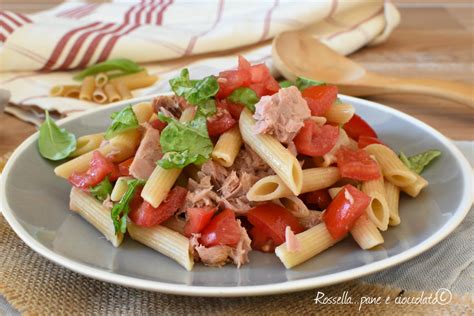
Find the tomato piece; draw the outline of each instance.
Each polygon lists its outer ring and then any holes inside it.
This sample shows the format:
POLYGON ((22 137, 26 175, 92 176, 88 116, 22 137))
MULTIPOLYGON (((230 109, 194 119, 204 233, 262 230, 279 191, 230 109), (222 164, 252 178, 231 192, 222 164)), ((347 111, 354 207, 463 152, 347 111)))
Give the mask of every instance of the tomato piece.
POLYGON ((85 172, 78 173, 74 171, 68 179, 70 183, 74 186, 85 190, 100 183, 102 181, 108 176, 110 181, 115 181, 119 176, 119 169, 114 163, 110 161, 98 151, 97 150, 93 152, 92 158, 89 164, 89 169, 85 172))
POLYGON ((337 98, 338 90, 336 86, 330 85, 321 85, 317 86, 312 86, 307 88, 302 91, 302 96, 307 102, 313 116, 320 116, 324 114, 333 104, 337 98))
POLYGON ((131 208, 129 215, 130 220, 134 223, 139 226, 146 227, 151 227, 160 224, 168 219, 172 216, 177 212, 179 208, 183 206, 186 198, 187 190, 181 187, 176 186, 169 192, 165 200, 155 209, 149 202, 144 201, 137 207, 131 208))
POLYGON ((332 200, 327 189, 322 189, 306 193, 304 197, 304 201, 308 204, 317 205, 320 210, 322 210, 326 209, 331 202, 332 200))
POLYGON ((243 86, 248 86, 251 81, 251 75, 250 71, 251 67, 250 63, 243 57, 239 55, 239 64, 237 70, 231 70, 220 72, 217 80, 219 84, 219 90, 217 94, 217 98, 224 98, 228 96, 236 89, 243 86))
POLYGON ((252 242, 251 245, 252 249, 258 250, 264 252, 274 252, 275 248, 275 244, 272 238, 262 230, 255 226, 250 229, 249 234, 251 238, 252 242))
POLYGON ((229 100, 223 99, 225 100, 217 100, 217 108, 219 108, 227 110, 235 120, 239 120, 241 112, 242 112, 245 107, 244 105, 239 104, 231 102, 229 100))
POLYGON ((348 135, 350 137, 357 141, 358 141, 359 137, 362 136, 368 136, 372 137, 377 138, 377 134, 376 133, 366 121, 362 119, 359 115, 355 114, 354 114, 350 120, 342 126, 348 135))
POLYGON ((367 152, 361 149, 355 150, 346 147, 342 147, 336 154, 336 162, 342 177, 363 181, 373 180, 381 177, 380 169, 377 163, 371 158, 367 152))
POLYGON ((371 201, 371 197, 349 184, 344 186, 327 208, 323 216, 323 219, 329 232, 334 239, 339 239, 346 235, 352 228, 357 219, 363 214, 371 201))
POLYGON ((236 220, 235 215, 233 211, 229 209, 225 209, 214 217, 205 228, 201 231, 201 242, 204 246, 209 247, 220 245, 236 246, 240 239, 240 228, 236 220))
POLYGON ((273 203, 266 203, 257 206, 249 210, 247 214, 247 218, 254 226, 272 239, 277 247, 285 241, 285 232, 286 226, 289 226, 295 234, 303 231, 303 228, 297 219, 285 208, 273 203))
POLYGON ((207 119, 207 127, 209 136, 213 137, 218 136, 230 129, 234 126, 237 122, 231 115, 227 110, 220 110, 217 114, 207 119))
POLYGON ((361 135, 358 140, 358 148, 362 149, 371 144, 380 144, 385 145, 384 143, 377 138, 376 137, 361 135))
POLYGON ((188 208, 186 211, 186 215, 187 219, 186 223, 184 227, 184 235, 188 237, 195 233, 200 233, 206 226, 210 222, 212 217, 218 208, 215 207, 204 207, 200 208, 188 208))
POLYGON ((267 91, 265 95, 272 95, 276 93, 280 90, 280 86, 278 82, 270 75, 270 77, 268 77, 265 83, 265 86, 267 91))
POLYGON ((241 55, 239 55, 238 58, 238 70, 244 72, 250 72, 251 68, 251 64, 241 55))
POLYGON ((254 83, 259 83, 265 81, 268 77, 272 77, 269 70, 264 63, 260 64, 259 64, 251 66, 250 72, 251 76, 251 82, 254 83))
POLYGON ((119 172, 120 176, 130 176, 130 172, 129 169, 135 157, 132 157, 118 164, 119 172))
POLYGON ((335 126, 327 125, 327 124, 321 127, 313 120, 306 120, 303 127, 299 132, 295 138, 294 141, 298 153, 314 157, 315 156, 321 156, 325 154, 331 150, 335 145, 338 139, 339 135, 339 128, 335 126))
POLYGON ((167 123, 162 121, 158 119, 155 119, 149 122, 152 127, 160 131, 161 132, 167 125, 167 123))

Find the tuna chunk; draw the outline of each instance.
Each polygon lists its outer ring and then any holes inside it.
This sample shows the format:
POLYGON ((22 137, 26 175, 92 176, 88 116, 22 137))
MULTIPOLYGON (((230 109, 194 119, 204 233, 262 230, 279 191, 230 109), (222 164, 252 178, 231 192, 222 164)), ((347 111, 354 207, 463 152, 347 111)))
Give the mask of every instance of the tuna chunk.
POLYGON ((301 251, 301 245, 299 241, 296 237, 290 226, 286 226, 285 233, 285 239, 287 250, 290 252, 297 252, 301 251))
POLYGON ((181 115, 184 108, 188 107, 189 105, 185 99, 175 95, 170 96, 160 96, 153 98, 152 105, 156 113, 163 112, 166 116, 170 116, 176 119, 179 119, 181 115))
POLYGON ((160 143, 160 132, 152 127, 146 123, 144 135, 139 146, 135 156, 130 167, 130 174, 134 177, 138 179, 148 179, 151 174, 156 166, 157 161, 161 159, 162 155, 160 143))
POLYGON ((299 91, 296 87, 292 86, 291 87, 280 89, 279 92, 271 96, 263 96, 256 105, 256 110, 254 116, 256 123, 254 131, 257 134, 269 134, 273 135, 282 143, 286 144, 290 143, 304 125, 304 121, 310 118, 311 114, 309 107, 299 91))

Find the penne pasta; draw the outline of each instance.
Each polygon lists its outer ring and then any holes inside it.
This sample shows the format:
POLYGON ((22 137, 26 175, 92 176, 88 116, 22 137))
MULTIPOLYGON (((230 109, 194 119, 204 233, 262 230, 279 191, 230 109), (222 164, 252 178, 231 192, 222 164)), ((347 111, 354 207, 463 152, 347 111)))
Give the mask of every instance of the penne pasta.
POLYGON ((333 123, 342 124, 346 123, 351 119, 355 112, 355 110, 353 106, 352 105, 343 103, 344 104, 335 104, 330 107, 324 114, 324 115, 327 119, 327 121, 333 123))
POLYGON ((75 98, 79 98, 80 92, 80 87, 78 86, 72 86, 69 88, 64 90, 63 95, 64 97, 75 98))
POLYGON ((179 233, 183 235, 184 235, 184 227, 186 223, 186 221, 181 219, 179 219, 175 216, 172 216, 171 218, 162 223, 162 225, 179 233))
POLYGON ((374 247, 383 243, 384 241, 383 237, 375 224, 368 218, 367 214, 363 214, 355 223, 353 227, 350 232, 354 239, 362 249, 370 249, 374 247))
POLYGON ((121 98, 119 94, 115 88, 112 84, 106 84, 104 87, 104 91, 107 97, 109 102, 116 102, 121 100, 121 98))
POLYGON ((107 102, 107 97, 103 89, 99 87, 95 87, 95 88, 92 94, 92 101, 96 103, 103 104, 107 102))
MULTIPOLYGON (((247 197, 249 201, 267 201, 295 195, 293 193, 278 175, 272 175, 261 179, 254 184, 247 193, 247 197)), ((340 179, 340 174, 338 168, 334 167, 323 167, 321 168, 311 168, 302 170, 302 185, 300 194, 330 187, 340 179)))
POLYGON ((303 180, 302 169, 298 161, 280 142, 270 135, 254 134, 254 128, 255 122, 250 111, 246 109, 244 109, 241 114, 239 122, 240 131, 243 139, 275 172, 287 186, 294 195, 299 195, 301 192, 303 180))
POLYGON ((409 169, 403 163, 398 157, 391 149, 386 146, 379 144, 372 144, 364 148, 367 152, 375 157, 381 168, 383 174, 387 180, 400 187, 404 187, 408 186, 416 181, 416 177, 414 173, 409 169))
POLYGON ((361 189, 361 191, 365 193, 372 198, 372 199, 366 211, 369 218, 381 231, 387 230, 389 220, 390 212, 385 196, 385 192, 383 176, 378 179, 363 182, 361 189))
POLYGON ((148 228, 137 226, 130 222, 127 227, 130 237, 135 240, 174 260, 185 268, 186 270, 191 271, 193 267, 194 263, 193 257, 190 251, 189 239, 179 233, 168 228, 160 225, 148 228))
POLYGON ((83 79, 82 85, 80 89, 79 99, 87 101, 91 101, 93 97, 93 93, 95 89, 95 83, 94 78, 93 76, 89 76, 83 79))
POLYGON ((111 210, 102 205, 102 203, 87 193, 77 188, 73 187, 70 194, 70 209, 78 213, 87 221, 103 234, 116 248, 122 243, 123 237, 122 233, 115 234, 115 230, 111 215, 111 210))
POLYGON ((339 193, 342 188, 343 187, 332 187, 334 188, 329 188, 328 190, 329 196, 330 194, 331 199, 334 199, 338 193, 339 193))
POLYGON ((50 90, 49 95, 54 97, 55 96, 65 96, 67 91, 79 89, 80 87, 76 85, 55 85, 57 86, 53 86, 50 90))
POLYGON ((213 150, 211 155, 214 160, 224 167, 228 167, 232 166, 239 152, 243 142, 240 133, 238 126, 236 126, 222 134, 219 138, 213 150))
POLYGON ((400 189, 392 183, 386 180, 384 184, 386 200, 390 211, 389 218, 389 225, 391 226, 395 226, 399 224, 400 224, 399 209, 399 199, 400 189))
POLYGON ((132 179, 134 178, 125 176, 123 177, 119 177, 116 182, 110 195, 110 200, 114 202, 117 202, 121 200, 121 199, 128 189, 128 184, 127 182, 132 179))
POLYGON ((96 149, 100 147, 100 145, 104 139, 104 133, 96 133, 98 134, 94 134, 86 135, 82 136, 77 139, 76 149, 72 154, 71 152, 70 157, 76 157, 89 152, 96 149))
POLYGON ((153 113, 153 108, 151 103, 149 102, 143 102, 132 105, 132 108, 137 119, 140 124, 146 122, 148 122, 153 113))
POLYGON ((125 86, 130 90, 132 90, 147 87, 152 85, 157 81, 158 77, 154 75, 150 75, 145 71, 118 77, 111 80, 110 79, 110 83, 114 84, 114 85, 119 83, 120 82, 124 83, 125 86))
POLYGON ((428 181, 419 175, 413 172, 413 174, 416 178, 415 182, 412 183, 406 186, 404 186, 400 187, 401 190, 406 193, 412 197, 417 197, 421 191, 423 189, 429 185, 428 181))
POLYGON ((109 80, 108 76, 104 73, 100 73, 96 75, 94 79, 94 82, 97 87, 99 87, 103 88, 107 84, 109 80))
POLYGON ((321 223, 295 236, 301 245, 301 250, 296 252, 290 252, 287 248, 286 242, 275 248, 275 253, 283 263, 287 269, 291 268, 304 262, 338 242, 338 240, 334 240, 328 231, 324 223, 321 223))
POLYGON ((125 100, 133 98, 133 95, 125 84, 124 82, 118 82, 113 84, 115 88, 119 94, 122 100, 125 100))
POLYGON ((327 121, 326 117, 322 116, 311 116, 311 118, 310 119, 317 123, 319 126, 323 126, 327 121))
POLYGON ((308 208, 301 199, 295 196, 287 196, 289 197, 280 198, 279 200, 283 207, 284 207, 294 215, 295 217, 300 218, 308 216, 310 212, 308 208))

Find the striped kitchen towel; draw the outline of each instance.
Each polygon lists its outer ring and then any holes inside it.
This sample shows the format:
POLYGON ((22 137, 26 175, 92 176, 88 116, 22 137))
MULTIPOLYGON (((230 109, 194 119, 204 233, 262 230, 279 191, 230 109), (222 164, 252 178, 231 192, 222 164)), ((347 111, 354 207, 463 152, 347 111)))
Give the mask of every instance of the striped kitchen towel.
POLYGON ((181 67, 190 67, 191 76, 207 75, 236 65, 236 54, 242 54, 251 62, 265 62, 271 67, 271 39, 280 32, 299 29, 309 32, 342 54, 348 54, 368 44, 376 44, 385 40, 399 21, 399 13, 391 2, 382 0, 314 0, 310 1, 294 0, 233 1, 229 0, 151 0, 131 1, 115 0, 110 2, 96 3, 69 1, 49 10, 29 15, 20 14, 8 11, 0 11, 0 83, 2 88, 11 91, 10 105, 6 111, 37 124, 41 120, 44 109, 55 111, 62 115, 66 115, 91 108, 97 105, 79 100, 48 96, 49 88, 58 83, 72 83, 73 71, 110 58, 125 57, 144 64, 151 74, 157 74, 162 78, 154 86, 133 92, 137 97, 168 90, 167 79, 175 75, 181 67))

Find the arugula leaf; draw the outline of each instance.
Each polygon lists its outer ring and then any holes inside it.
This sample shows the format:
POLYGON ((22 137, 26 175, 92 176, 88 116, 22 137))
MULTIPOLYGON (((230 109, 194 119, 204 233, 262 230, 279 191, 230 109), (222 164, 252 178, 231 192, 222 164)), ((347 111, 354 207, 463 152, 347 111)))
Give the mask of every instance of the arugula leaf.
POLYGON ((133 129, 138 128, 139 124, 131 105, 129 105, 120 111, 112 113, 111 118, 113 120, 111 124, 106 131, 105 135, 105 139, 109 139, 125 131, 133 129))
POLYGON ((113 187, 107 176, 105 179, 95 186, 91 187, 90 188, 89 190, 92 195, 97 199, 101 201, 102 201, 106 200, 109 195, 111 194, 113 187))
POLYGON ((158 163, 161 167, 166 169, 177 168, 183 168, 192 163, 200 164, 208 160, 212 151, 213 147, 212 143, 208 135, 207 129, 206 118, 201 116, 196 118, 192 121, 184 123, 179 122, 176 120, 165 116, 159 112, 159 119, 168 123, 168 124, 162 132, 160 136, 160 142, 164 156, 158 163))
POLYGON ((50 117, 48 111, 45 111, 45 119, 39 129, 39 133, 38 146, 40 154, 45 158, 56 161, 68 157, 76 148, 76 138, 74 134, 67 132, 65 128, 59 128, 54 121, 50 117))
POLYGON ((130 211, 129 204, 133 197, 138 186, 141 186, 145 184, 144 180, 133 179, 126 182, 128 186, 127 190, 118 203, 114 205, 111 211, 111 217, 113 221, 115 230, 115 234, 118 234, 119 232, 124 233, 126 232, 127 224, 127 216, 130 211))
POLYGON ((310 79, 302 77, 298 77, 295 82, 296 85, 299 90, 301 91, 309 87, 314 86, 325 85, 325 82, 321 81, 317 81, 310 79))
POLYGON ((246 87, 240 87, 233 91, 228 98, 231 102, 244 105, 245 106, 249 109, 252 113, 255 112, 255 104, 260 100, 254 90, 251 89, 246 87))
POLYGON ((139 65, 131 60, 123 58, 117 59, 111 59, 91 66, 80 72, 80 73, 73 77, 74 80, 81 80, 88 76, 94 75, 103 72, 120 71, 122 75, 135 73, 144 70, 139 65))
POLYGON ((428 150, 428 151, 415 155, 408 157, 402 152, 400 154, 400 160, 410 169, 418 174, 421 174, 424 168, 431 163, 432 160, 441 155, 441 151, 437 150, 428 150))

